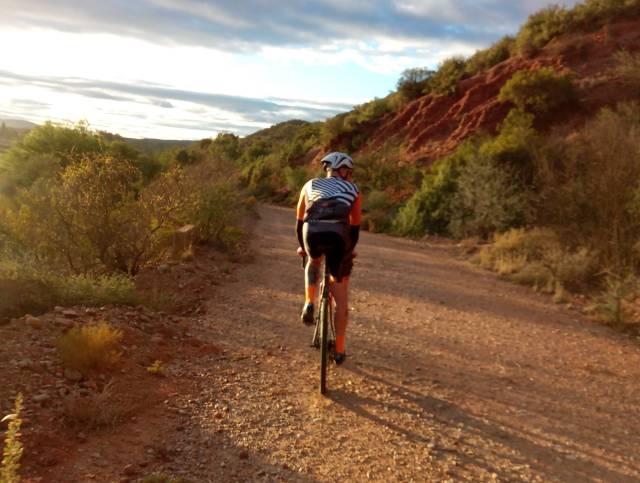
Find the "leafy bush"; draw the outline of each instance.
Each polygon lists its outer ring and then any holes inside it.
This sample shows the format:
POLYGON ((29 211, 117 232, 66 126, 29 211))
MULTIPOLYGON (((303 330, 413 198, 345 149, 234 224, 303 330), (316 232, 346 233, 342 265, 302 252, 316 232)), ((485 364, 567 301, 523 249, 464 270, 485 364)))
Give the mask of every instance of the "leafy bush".
POLYGON ((435 72, 427 68, 411 68, 403 71, 397 83, 396 87, 398 92, 405 101, 410 101, 423 95, 429 80, 435 72))
POLYGON ((558 74, 552 67, 542 67, 536 70, 521 70, 515 73, 510 80, 506 82, 500 91, 498 97, 501 102, 511 102, 520 109, 527 110, 537 114, 544 114, 559 106, 575 100, 576 96, 569 74, 558 74))
POLYGON ((500 124, 498 136, 485 140, 478 149, 480 155, 490 160, 498 166, 503 167, 512 173, 523 187, 530 185, 535 177, 535 160, 544 143, 538 132, 533 127, 533 115, 518 109, 512 109, 500 124))
POLYGON ((461 238, 476 236, 486 239, 495 231, 503 231, 514 226, 521 225, 525 221, 526 202, 523 188, 514 175, 503 166, 499 166, 490 159, 482 156, 475 156, 469 160, 461 170, 457 180, 457 188, 451 198, 450 207, 450 219, 448 230, 454 237, 461 238))
POLYGON ((363 209, 363 215, 362 224, 363 228, 371 232, 381 232, 386 231, 390 228, 393 212, 392 208, 393 204, 389 195, 383 191, 373 191, 364 196, 363 209))
POLYGON ((215 156, 222 158, 224 161, 229 162, 236 161, 240 156, 242 152, 239 137, 231 133, 219 133, 213 141, 206 146, 207 151, 215 156))
POLYGON ((297 197, 300 190, 306 181, 310 179, 313 175, 310 169, 306 166, 300 166, 298 167, 289 167, 285 168, 283 173, 285 181, 285 187, 297 197))
POLYGON ((16 188, 29 187, 35 180, 44 176, 50 176, 82 156, 88 154, 95 154, 104 151, 104 145, 100 135, 90 130, 88 124, 84 122, 71 126, 58 125, 50 122, 46 123, 33 129, 2 156, 0 161, 1 187, 3 191, 13 193, 16 188))
POLYGON ((549 146, 538 158, 539 197, 538 216, 556 230, 570 246, 583 245, 598 253, 601 266, 618 273, 637 267, 640 262, 640 257, 635 247, 640 236, 640 137, 640 107, 635 104, 620 105, 617 110, 604 109, 579 132, 571 138, 549 146))
POLYGON ((618 276, 614 274, 609 274, 605 281, 605 287, 603 291, 599 296, 595 298, 595 308, 603 320, 611 324, 618 325, 622 325, 633 321, 633 311, 630 309, 628 300, 638 296, 640 286, 636 275, 618 276))
POLYGON ((640 91, 640 54, 633 54, 625 50, 623 50, 616 53, 614 56, 616 63, 616 72, 621 75, 626 84, 631 88, 637 91, 640 91))
POLYGON ((44 312, 57 305, 67 306, 72 305, 86 305, 91 306, 136 304, 140 302, 135 290, 133 279, 125 274, 97 275, 69 275, 49 268, 39 260, 25 257, 12 260, 6 257, 0 265, 0 321, 24 315, 25 313, 36 314, 44 312))
POLYGON ((109 368, 119 359, 120 355, 118 351, 119 343, 122 337, 122 332, 114 328, 106 322, 95 323, 74 327, 58 339, 57 344, 58 353, 65 368, 75 370, 85 375, 94 370, 103 370, 109 368))
POLYGON ((525 54, 533 52, 543 47, 552 39, 566 32, 591 30, 599 27, 614 18, 624 16, 631 17, 640 13, 640 0, 585 0, 569 10, 559 6, 553 5, 531 15, 520 30, 516 38, 516 45, 519 52, 525 54))
POLYGON ((488 69, 509 58, 513 53, 515 46, 515 39, 510 36, 505 36, 488 48, 483 50, 478 51, 465 61, 465 73, 470 76, 488 69))
POLYGON ((477 143, 467 141, 459 146, 455 153, 436 162, 424 176, 421 186, 398 212, 393 221, 393 231, 399 235, 410 236, 422 236, 427 233, 438 234, 445 234, 450 220, 450 202, 457 189, 457 179, 468 158, 474 155, 477 143))
POLYGON ((142 265, 158 255, 166 238, 179 224, 178 213, 185 207, 193 189, 187 185, 183 170, 177 167, 164 172, 148 186, 142 189, 140 172, 128 162, 106 155, 99 154, 93 157, 85 156, 80 162, 70 165, 62 171, 59 183, 52 179, 40 179, 19 197, 20 209, 9 214, 7 224, 18 245, 45 260, 50 267, 78 274, 120 271, 129 274, 136 274, 142 265))
POLYGON ((442 62, 435 73, 429 78, 425 92, 429 92, 438 95, 443 95, 455 93, 458 87, 458 83, 465 75, 465 61, 463 57, 452 57, 442 62))
POLYGON ((569 30, 571 23, 571 13, 564 8, 556 5, 552 5, 529 16, 529 17, 516 36, 516 46, 519 52, 525 54, 534 52, 545 45, 553 38, 569 30))

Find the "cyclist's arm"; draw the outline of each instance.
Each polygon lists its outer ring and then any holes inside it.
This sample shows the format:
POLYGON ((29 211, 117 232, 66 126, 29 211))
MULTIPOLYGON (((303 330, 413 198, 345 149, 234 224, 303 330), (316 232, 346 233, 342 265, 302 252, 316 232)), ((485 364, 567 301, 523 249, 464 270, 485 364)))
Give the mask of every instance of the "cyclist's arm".
POLYGON ((352 207, 349 217, 350 226, 350 230, 351 250, 353 250, 358 242, 359 238, 360 227, 361 221, 362 197, 362 193, 359 193, 352 207))
POLYGON ((298 241, 300 247, 304 249, 303 234, 302 232, 304 216, 306 207, 305 194, 304 187, 302 191, 301 191, 297 206, 296 215, 297 220, 296 223, 296 234, 298 241))

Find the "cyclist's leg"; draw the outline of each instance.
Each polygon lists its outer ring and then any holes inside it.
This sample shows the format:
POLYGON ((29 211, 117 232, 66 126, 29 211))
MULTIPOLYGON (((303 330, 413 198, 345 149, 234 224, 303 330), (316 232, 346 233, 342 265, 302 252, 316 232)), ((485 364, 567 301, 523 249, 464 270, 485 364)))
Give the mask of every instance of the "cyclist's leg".
POLYGON ((316 299, 317 288, 320 278, 320 266, 322 258, 322 251, 318 241, 318 234, 309 231, 305 223, 303 230, 303 235, 304 249, 308 256, 308 260, 305 269, 305 303, 302 310, 301 319, 307 325, 312 325, 314 317, 314 303, 316 299))
POLYGON ((305 270, 305 304, 313 304, 316 298, 317 287, 320 277, 320 267, 322 258, 320 257, 314 259, 309 256, 305 270))
POLYGON ((349 276, 343 276, 340 282, 334 280, 332 284, 332 293, 336 304, 335 315, 336 341, 336 353, 345 353, 346 339, 346 329, 348 321, 348 290, 349 276))
POLYGON ((336 353, 344 356, 346 341, 346 330, 348 315, 348 278, 351 272, 352 263, 350 254, 345 254, 345 244, 344 239, 338 237, 333 245, 335 249, 327 253, 327 261, 331 275, 332 282, 331 287, 336 306, 335 311, 336 345, 336 353))

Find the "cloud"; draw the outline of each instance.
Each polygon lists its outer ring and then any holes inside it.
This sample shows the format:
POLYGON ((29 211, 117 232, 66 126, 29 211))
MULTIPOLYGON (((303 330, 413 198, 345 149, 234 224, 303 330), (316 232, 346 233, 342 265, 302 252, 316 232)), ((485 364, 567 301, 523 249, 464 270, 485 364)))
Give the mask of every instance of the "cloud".
POLYGON ((353 106, 349 104, 331 103, 320 103, 308 100, 276 98, 264 99, 185 90, 149 83, 142 83, 129 84, 117 82, 77 78, 51 77, 36 77, 0 70, 0 83, 17 83, 41 87, 57 92, 113 101, 144 103, 164 108, 173 108, 176 102, 189 103, 191 109, 209 108, 228 113, 229 120, 239 118, 252 123, 254 129, 287 120, 293 117, 311 121, 322 120, 344 111, 350 110, 353 106))
POLYGON ((501 35, 514 33, 528 14, 549 4, 549 0, 530 0, 523 2, 510 2, 503 0, 319 0, 311 2, 304 0, 279 0, 275 2, 252 0, 105 0, 5 0, 0 26, 15 28, 47 28, 70 32, 111 33, 169 44, 195 45, 218 49, 254 52, 265 47, 313 47, 365 39, 380 41, 394 39, 401 50, 408 46, 415 48, 439 38, 477 45, 486 45, 501 35))
POLYGON ((51 104, 34 100, 28 99, 11 99, 9 103, 12 107, 22 109, 26 108, 27 109, 41 109, 49 107, 51 104))

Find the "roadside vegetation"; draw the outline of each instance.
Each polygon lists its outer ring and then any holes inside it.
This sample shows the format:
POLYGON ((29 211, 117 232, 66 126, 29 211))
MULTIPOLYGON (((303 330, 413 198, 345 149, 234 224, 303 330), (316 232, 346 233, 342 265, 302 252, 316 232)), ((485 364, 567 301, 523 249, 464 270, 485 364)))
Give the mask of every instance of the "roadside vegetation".
MULTIPOLYGON (((380 121, 423 95, 448 96, 456 94, 460 81, 483 72, 514 55, 530 56, 562 33, 593 31, 613 19, 640 14, 640 0, 588 0, 571 8, 552 6, 531 15, 516 35, 505 37, 468 58, 451 57, 434 69, 423 67, 404 70, 394 92, 322 122, 287 121, 243 138, 227 133, 188 146, 178 145, 162 152, 152 149, 161 145, 135 147, 124 138, 91 130, 88 125, 62 126, 47 123, 21 137, 4 127, 3 135, 16 138, 0 159, 0 287, 7 296, 0 300, 0 313, 6 318, 60 304, 136 303, 132 280, 142 267, 165 258, 177 227, 193 224, 196 238, 228 251, 238 246, 245 235, 236 222, 239 213, 260 199, 287 204, 295 203, 301 185, 320 171, 310 162, 326 148, 358 153, 358 183, 365 196, 363 225, 366 229, 416 237, 433 234, 488 242, 516 228, 522 239, 532 230, 548 230, 555 241, 549 250, 596 268, 589 285, 581 274, 573 284, 544 258, 530 263, 547 266, 531 283, 539 287, 606 286, 604 272, 623 278, 638 269, 638 175, 632 161, 636 153, 638 106, 631 104, 606 109, 570 137, 537 130, 561 110, 579 108, 581 92, 570 72, 559 72, 550 67, 519 71, 500 89, 499 100, 513 108, 493 136, 480 133, 460 144, 454 152, 423 168, 401 162, 401 147, 392 141, 372 148, 370 133, 380 121)), ((639 90, 638 54, 617 52, 615 72, 632 89, 639 90)), ((512 262, 499 262, 498 270, 528 280, 512 262)))
POLYGON ((0 317, 5 320, 27 313, 39 313, 58 305, 75 305, 135 304, 142 302, 134 288, 134 276, 145 266, 159 262, 171 255, 172 242, 177 228, 193 224, 193 242, 209 243, 222 250, 233 251, 246 235, 238 224, 246 208, 246 196, 240 188, 240 173, 238 167, 207 145, 196 145, 187 149, 179 147, 159 154, 144 154, 118 139, 111 141, 104 135, 90 129, 86 122, 70 126, 47 123, 32 130, 2 155, 0 162, 0 317))

